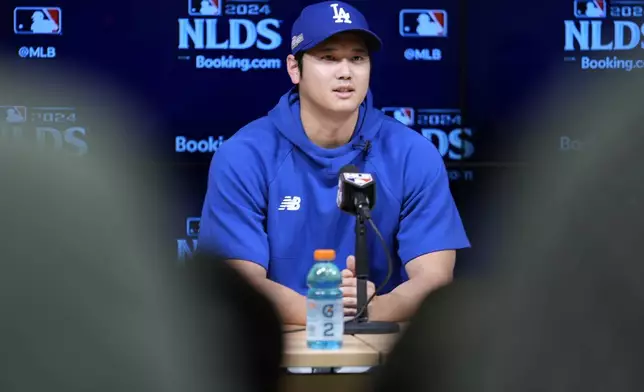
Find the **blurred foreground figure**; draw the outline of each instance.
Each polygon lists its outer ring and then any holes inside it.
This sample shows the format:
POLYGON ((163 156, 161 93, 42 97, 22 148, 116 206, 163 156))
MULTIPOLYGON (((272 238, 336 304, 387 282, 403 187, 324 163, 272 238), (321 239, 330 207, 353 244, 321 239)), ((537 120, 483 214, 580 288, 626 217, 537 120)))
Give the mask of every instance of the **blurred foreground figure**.
MULTIPOLYGON (((89 154, 84 157, 37 148, 30 144, 0 144, 0 295, 0 368, 0 392, 139 392, 276 391, 278 369, 281 358, 281 325, 272 306, 223 262, 204 255, 183 267, 177 267, 172 254, 164 254, 157 249, 157 238, 171 238, 161 213, 172 208, 171 198, 159 193, 163 188, 152 186, 156 181, 154 167, 143 165, 141 160, 123 159, 120 149, 106 137, 95 137, 89 154), (263 335, 252 330, 260 327, 263 335)), ((5 89, 12 79, 25 80, 11 73, 0 72, 1 86, 0 99, 6 102, 11 90, 5 89)), ((38 97, 26 97, 23 83, 18 104, 38 97)), ((114 127, 129 128, 110 118, 114 127)))
POLYGON ((633 73, 604 80, 597 76, 592 85, 562 83, 556 99, 541 106, 527 117, 533 121, 535 139, 526 140, 531 168, 522 171, 509 189, 497 184, 489 193, 512 192, 514 205, 495 206, 497 220, 509 215, 502 233, 493 233, 487 240, 494 245, 481 262, 489 260, 495 264, 494 273, 479 280, 458 281, 427 298, 378 375, 376 391, 432 392, 470 391, 475 392, 558 391, 575 392, 598 391, 642 391, 644 387, 644 332, 644 267, 642 249, 644 226, 644 116, 641 107, 644 100, 644 80, 633 73), (564 155, 556 150, 556 142, 564 134, 586 142, 585 148, 564 155))

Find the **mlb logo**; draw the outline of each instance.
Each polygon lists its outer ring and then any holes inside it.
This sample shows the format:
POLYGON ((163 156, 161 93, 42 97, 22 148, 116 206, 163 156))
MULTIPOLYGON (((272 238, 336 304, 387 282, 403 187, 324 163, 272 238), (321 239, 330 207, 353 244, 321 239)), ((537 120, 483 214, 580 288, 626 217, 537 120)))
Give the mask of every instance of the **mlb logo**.
POLYGON ((55 7, 16 7, 14 10, 14 30, 15 34, 50 35, 60 35, 62 32, 62 12, 61 8, 55 7))
POLYGON ((22 123, 26 122, 27 116, 27 108, 24 106, 0 106, 0 116, 3 116, 5 123, 22 123))
POLYGON ((189 9, 188 14, 192 16, 218 16, 222 14, 222 0, 188 0, 189 5, 189 9))
POLYGON ((200 227, 200 218, 198 217, 190 217, 186 219, 186 235, 189 237, 197 237, 199 233, 200 227))
POLYGON ((362 187, 374 181, 372 177, 371 174, 365 173, 344 173, 344 179, 347 181, 352 182, 361 187, 362 187))
POLYGON ((574 13, 577 18, 605 18, 607 14, 607 4, 606 0, 574 0, 574 13))
POLYGON ((403 124, 407 126, 413 126, 415 122, 415 118, 414 109, 410 107, 386 107, 382 109, 384 113, 390 116, 399 121, 403 124))
POLYGON ((448 16, 446 10, 428 9, 402 9, 399 14, 399 32, 402 37, 447 37, 448 29, 448 16))

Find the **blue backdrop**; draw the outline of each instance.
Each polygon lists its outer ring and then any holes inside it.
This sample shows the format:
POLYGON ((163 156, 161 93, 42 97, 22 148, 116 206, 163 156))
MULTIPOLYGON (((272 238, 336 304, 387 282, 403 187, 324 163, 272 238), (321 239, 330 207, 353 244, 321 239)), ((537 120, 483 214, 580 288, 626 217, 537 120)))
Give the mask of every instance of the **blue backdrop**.
MULTIPOLYGON (((184 0, 157 2, 148 0, 95 3, 75 0, 34 2, 7 0, 0 3, 0 48, 8 60, 36 73, 54 61, 68 70, 89 69, 118 85, 149 108, 154 115, 154 125, 142 131, 161 174, 182 193, 173 210, 158 213, 169 214, 176 228, 173 238, 159 239, 182 258, 192 251, 206 185, 208 165, 218 146, 243 125, 267 113, 290 86, 284 65, 290 47, 290 26, 302 7, 313 2, 285 0, 213 0, 219 14, 200 15, 201 1, 184 0)), ((482 184, 514 168, 520 159, 513 146, 524 130, 506 126, 526 104, 526 99, 553 73, 563 69, 591 75, 596 72, 628 72, 629 64, 619 61, 621 55, 637 59, 641 36, 642 5, 632 1, 575 0, 526 2, 499 0, 492 2, 468 0, 409 0, 399 1, 348 1, 361 10, 384 41, 383 51, 375 56, 371 84, 376 106, 432 139, 444 156, 450 172, 452 189, 475 248, 460 255, 461 266, 475 263, 476 233, 483 206, 479 197, 482 184), (435 28, 426 37, 416 32, 420 13, 429 16, 435 28)), ((96 91, 96 102, 74 102, 72 98, 57 99, 56 91, 66 88, 61 81, 52 80, 42 87, 42 101, 25 108, 23 102, 0 102, 7 119, 0 123, 4 137, 18 127, 28 133, 41 133, 47 143, 84 154, 92 152, 92 134, 108 132, 97 124, 83 123, 83 112, 90 105, 100 105, 101 91, 96 91)), ((561 153, 559 140, 552 140, 553 153, 561 153)), ((644 63, 635 61, 634 68, 641 68, 644 63)))

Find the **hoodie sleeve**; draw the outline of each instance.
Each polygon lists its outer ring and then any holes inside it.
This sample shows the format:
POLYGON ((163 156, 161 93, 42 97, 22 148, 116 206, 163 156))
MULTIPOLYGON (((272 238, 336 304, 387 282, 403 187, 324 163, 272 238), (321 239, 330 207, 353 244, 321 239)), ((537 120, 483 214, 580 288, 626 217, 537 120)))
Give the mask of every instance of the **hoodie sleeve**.
POLYGON ((421 255, 443 250, 452 250, 469 247, 470 243, 466 235, 461 219, 450 190, 448 176, 444 162, 438 151, 430 141, 425 139, 413 145, 405 163, 403 182, 404 193, 401 211, 399 231, 397 235, 399 246, 399 257, 404 264, 421 255))
POLYGON ((267 269, 269 260, 268 239, 264 226, 267 197, 267 183, 263 166, 259 160, 257 152, 241 141, 229 140, 214 155, 210 166, 207 191, 202 212, 198 245, 198 251, 214 253, 226 259, 239 259, 254 262, 267 269))

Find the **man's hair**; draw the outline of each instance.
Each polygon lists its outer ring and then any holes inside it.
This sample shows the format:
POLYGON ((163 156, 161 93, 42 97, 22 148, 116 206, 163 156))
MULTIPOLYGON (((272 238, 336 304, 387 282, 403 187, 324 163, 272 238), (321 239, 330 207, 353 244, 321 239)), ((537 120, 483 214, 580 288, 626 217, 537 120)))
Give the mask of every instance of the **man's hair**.
POLYGON ((381 379, 374 383, 376 392, 403 391, 521 391, 525 390, 582 392, 592 390, 638 391, 642 389, 641 354, 635 347, 644 346, 644 296, 641 233, 644 229, 644 172, 641 159, 644 137, 640 131, 643 120, 640 108, 644 95, 643 81, 627 73, 596 75, 591 82, 571 70, 554 81, 545 98, 533 97, 534 107, 523 113, 525 125, 514 122, 524 131, 526 139, 512 147, 522 155, 525 167, 494 181, 486 198, 485 232, 477 242, 487 244, 477 254, 479 260, 495 261, 476 281, 458 280, 427 297, 388 357, 381 379), (559 140, 563 134, 588 141, 583 150, 553 155, 552 140, 559 140), (588 112, 587 107, 598 101, 619 102, 602 111, 588 112), (584 87, 584 96, 579 96, 579 87, 584 87))
POLYGON ((0 191, 0 307, 3 313, 0 336, 3 358, 0 386, 2 392, 38 391, 43 390, 73 392, 151 391, 162 392, 175 391, 208 392, 216 390, 235 392, 273 392, 279 389, 278 377, 281 360, 281 324, 270 302, 222 260, 208 255, 177 266, 176 253, 157 247, 159 238, 171 238, 172 222, 157 211, 168 211, 176 196, 149 164, 153 158, 134 132, 125 149, 118 143, 125 131, 138 130, 142 136, 150 131, 144 122, 136 121, 135 111, 143 118, 150 117, 135 101, 93 75, 49 69, 35 73, 10 63, 0 55, 0 102, 16 102, 33 107, 43 103, 41 87, 48 80, 65 80, 66 90, 57 97, 60 101, 84 103, 84 120, 98 130, 89 154, 79 157, 69 151, 42 149, 26 141, 0 144, 0 184, 12 184, 0 191), (89 109, 98 92, 106 106, 89 109), (264 311, 271 314, 272 321, 263 320, 264 311), (153 219, 155 228, 147 225, 153 219), (84 371, 90 367, 100 371, 84 371), (247 331, 259 327, 261 331, 247 331))
POLYGON ((303 51, 297 53, 294 55, 296 62, 297 60, 298 68, 300 73, 300 77, 302 76, 303 70, 303 57, 305 52, 303 51))

